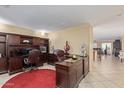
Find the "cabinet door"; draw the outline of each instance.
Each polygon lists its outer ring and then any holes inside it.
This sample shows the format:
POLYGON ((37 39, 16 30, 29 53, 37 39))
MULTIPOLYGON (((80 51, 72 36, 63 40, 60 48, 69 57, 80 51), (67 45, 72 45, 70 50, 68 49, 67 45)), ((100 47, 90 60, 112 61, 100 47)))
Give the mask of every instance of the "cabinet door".
POLYGON ((7 40, 8 44, 20 44, 20 36, 16 35, 7 35, 7 40))
POLYGON ((0 52, 4 58, 6 55, 6 43, 0 43, 0 52))
POLYGON ((85 58, 84 61, 84 75, 86 75, 89 71, 89 63, 88 58, 85 58))
POLYGON ((72 73, 69 73, 69 80, 68 84, 69 82, 68 87, 71 88, 75 87, 75 86, 77 82, 77 73, 76 69, 72 69, 74 70, 70 72, 72 73))
POLYGON ((79 63, 78 61, 76 65, 77 75, 77 81, 81 79, 83 71, 82 69, 83 69, 82 65, 83 67, 82 62, 81 60, 79 63))
POLYGON ((56 83, 58 87, 66 88, 70 86, 68 86, 68 80, 69 82, 68 78, 68 75, 66 70, 62 69, 61 69, 57 67, 56 70, 56 83))
POLYGON ((6 58, 0 58, 0 71, 4 71, 7 70, 7 65, 6 58))
POLYGON ((39 38, 33 38, 33 45, 40 45, 41 39, 39 38))
POLYGON ((9 71, 10 73, 17 72, 17 71, 22 70, 22 62, 23 64, 22 59, 21 57, 12 57, 14 58, 10 58, 9 61, 9 71))

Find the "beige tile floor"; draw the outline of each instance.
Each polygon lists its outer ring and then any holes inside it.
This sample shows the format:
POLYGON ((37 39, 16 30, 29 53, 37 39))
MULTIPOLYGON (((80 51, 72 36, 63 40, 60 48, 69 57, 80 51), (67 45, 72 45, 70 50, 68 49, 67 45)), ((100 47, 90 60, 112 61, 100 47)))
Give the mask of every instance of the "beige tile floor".
POLYGON ((90 71, 86 77, 84 77, 86 78, 82 80, 79 85, 79 88, 123 88, 124 86, 124 61, 123 63, 118 60, 120 59, 110 56, 103 56, 102 59, 101 63, 100 61, 96 62, 92 62, 90 66, 90 71))
MULTIPOLYGON (((108 57, 103 56, 102 59, 102 61, 94 62, 90 63, 90 71, 86 77, 80 82, 79 87, 80 88, 123 88, 124 86, 124 61, 123 63, 118 60, 118 59, 111 56, 106 56, 108 57)), ((8 80, 18 74, 20 74, 18 73, 16 74, 14 74, 10 76, 7 74, 0 75, 0 87, 8 80)), ((47 64, 46 64, 42 67, 39 68, 42 69, 46 68, 55 70, 55 67, 47 64)))

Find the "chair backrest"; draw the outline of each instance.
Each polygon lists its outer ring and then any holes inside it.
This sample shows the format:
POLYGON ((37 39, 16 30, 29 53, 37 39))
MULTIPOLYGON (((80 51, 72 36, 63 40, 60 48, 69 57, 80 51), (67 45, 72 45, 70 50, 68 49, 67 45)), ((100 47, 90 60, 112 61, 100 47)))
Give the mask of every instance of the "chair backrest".
POLYGON ((31 64, 34 64, 39 61, 40 53, 40 51, 36 49, 32 49, 29 53, 28 59, 31 64))
POLYGON ((65 54, 63 50, 57 49, 59 50, 54 51, 54 53, 57 57, 58 61, 64 61, 65 59, 65 54))

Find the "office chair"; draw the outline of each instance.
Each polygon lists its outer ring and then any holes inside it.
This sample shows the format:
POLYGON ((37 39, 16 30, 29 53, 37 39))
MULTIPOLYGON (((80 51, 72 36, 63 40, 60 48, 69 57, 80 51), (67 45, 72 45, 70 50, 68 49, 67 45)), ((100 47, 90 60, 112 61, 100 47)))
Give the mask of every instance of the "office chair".
POLYGON ((54 51, 54 55, 56 56, 56 60, 60 62, 65 60, 66 58, 65 59, 65 54, 63 50, 58 49, 54 51))

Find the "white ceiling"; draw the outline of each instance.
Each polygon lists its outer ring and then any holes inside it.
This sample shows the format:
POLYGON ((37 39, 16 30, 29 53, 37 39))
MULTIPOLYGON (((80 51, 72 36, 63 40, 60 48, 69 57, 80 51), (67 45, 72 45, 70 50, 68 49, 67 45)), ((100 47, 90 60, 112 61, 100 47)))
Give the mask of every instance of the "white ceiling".
POLYGON ((32 5, 27 5, 25 6, 20 5, 16 6, 0 6, 0 15, 1 19, 5 19, 5 21, 2 20, 1 22, 8 22, 12 24, 37 30, 38 29, 44 29, 50 31, 54 31, 54 30, 70 26, 72 26, 88 22, 93 25, 94 33, 94 39, 100 39, 98 40, 105 39, 113 39, 121 37, 119 36, 123 34, 124 34, 124 6, 83 6, 85 5, 79 6, 75 5, 71 6, 54 6, 32 5))

